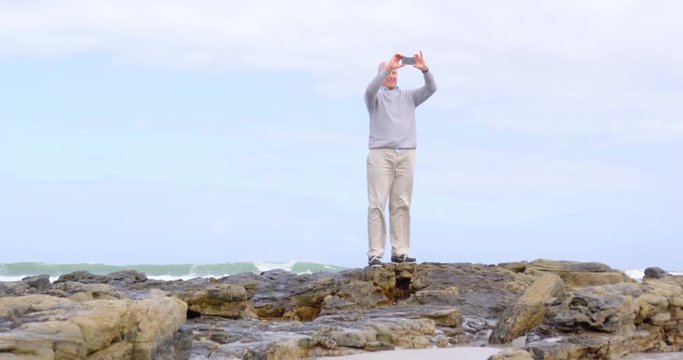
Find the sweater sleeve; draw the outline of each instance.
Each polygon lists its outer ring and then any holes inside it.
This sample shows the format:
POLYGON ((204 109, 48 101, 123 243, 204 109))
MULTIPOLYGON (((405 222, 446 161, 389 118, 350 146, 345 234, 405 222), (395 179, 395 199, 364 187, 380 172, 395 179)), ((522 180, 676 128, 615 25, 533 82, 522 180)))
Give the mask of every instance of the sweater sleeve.
POLYGON ((381 87, 385 79, 389 73, 385 70, 381 70, 377 75, 368 85, 365 92, 365 97, 364 97, 367 109, 369 110, 374 107, 375 101, 376 103, 377 94, 381 87))
POLYGON ((413 93, 413 97, 414 103, 416 107, 428 99, 431 95, 435 93, 437 89, 436 83, 432 74, 431 70, 430 70, 423 74, 425 82, 425 85, 417 89, 413 93))

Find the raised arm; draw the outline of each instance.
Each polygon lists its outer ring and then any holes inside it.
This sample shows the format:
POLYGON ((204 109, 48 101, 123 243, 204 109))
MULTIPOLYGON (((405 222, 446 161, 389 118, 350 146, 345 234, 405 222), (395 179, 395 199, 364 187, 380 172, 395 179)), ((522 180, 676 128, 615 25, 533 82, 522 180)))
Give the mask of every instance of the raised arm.
POLYGON ((389 74, 385 68, 379 72, 372 80, 368 85, 365 92, 365 100, 366 106, 369 110, 375 101, 377 97, 377 94, 383 83, 385 79, 389 74))
POLYGON ((415 106, 419 105, 425 101, 432 95, 436 92, 437 88, 436 83, 434 79, 433 74, 429 70, 423 74, 425 83, 422 87, 415 89, 413 96, 415 106))
POLYGON ((425 82, 425 85, 419 88, 414 91, 413 96, 415 106, 419 105, 425 101, 433 94, 436 92, 437 88, 433 75, 430 71, 423 56, 422 51, 418 52, 420 53, 415 54, 416 62, 414 67, 422 71, 425 82))
POLYGON ((366 89, 365 95, 365 99, 366 107, 370 110, 375 102, 378 92, 383 85, 384 81, 391 72, 403 66, 405 66, 399 62, 404 56, 400 54, 394 54, 388 62, 384 62, 380 64, 380 70, 377 75, 368 85, 366 89))

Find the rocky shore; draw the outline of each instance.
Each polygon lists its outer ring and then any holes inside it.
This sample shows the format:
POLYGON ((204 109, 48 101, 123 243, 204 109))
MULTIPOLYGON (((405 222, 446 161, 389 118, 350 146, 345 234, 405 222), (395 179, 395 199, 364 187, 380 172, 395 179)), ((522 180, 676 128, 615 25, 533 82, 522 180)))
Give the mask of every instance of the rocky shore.
POLYGON ((683 276, 673 276, 658 268, 648 268, 642 283, 604 264, 538 260, 496 265, 435 263, 388 265, 380 267, 300 275, 281 270, 233 275, 217 279, 199 278, 186 281, 162 281, 147 279, 143 273, 125 271, 102 276, 80 271, 68 274, 51 283, 48 276, 29 277, 17 282, 0 282, 0 359, 293 359, 337 356, 402 348, 409 349, 462 346, 498 346, 505 350, 490 359, 618 359, 635 352, 678 352, 683 350, 683 276))

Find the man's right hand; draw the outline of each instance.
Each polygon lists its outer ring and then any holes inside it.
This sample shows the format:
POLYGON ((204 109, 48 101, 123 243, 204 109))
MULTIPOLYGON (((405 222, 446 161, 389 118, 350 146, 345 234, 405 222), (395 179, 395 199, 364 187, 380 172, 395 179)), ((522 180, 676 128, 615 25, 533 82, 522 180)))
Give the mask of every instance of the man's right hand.
POLYGON ((391 73, 392 71, 404 66, 404 65, 400 63, 401 60, 404 56, 401 54, 396 53, 398 54, 394 54, 386 64, 386 68, 387 72, 391 73))

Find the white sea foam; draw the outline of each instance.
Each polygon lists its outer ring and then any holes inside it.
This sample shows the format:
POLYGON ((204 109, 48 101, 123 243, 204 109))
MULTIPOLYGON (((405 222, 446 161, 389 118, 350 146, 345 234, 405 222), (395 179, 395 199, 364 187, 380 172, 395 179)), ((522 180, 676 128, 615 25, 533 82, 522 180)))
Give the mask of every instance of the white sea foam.
POLYGON ((296 261, 290 261, 292 262, 282 263, 277 263, 259 262, 255 262, 254 264, 258 271, 261 272, 273 270, 278 269, 280 269, 288 271, 292 271, 293 266, 295 265, 296 261))
POLYGON ((631 278, 640 282, 644 276, 644 269, 637 269, 635 270, 626 270, 625 273, 631 278))

